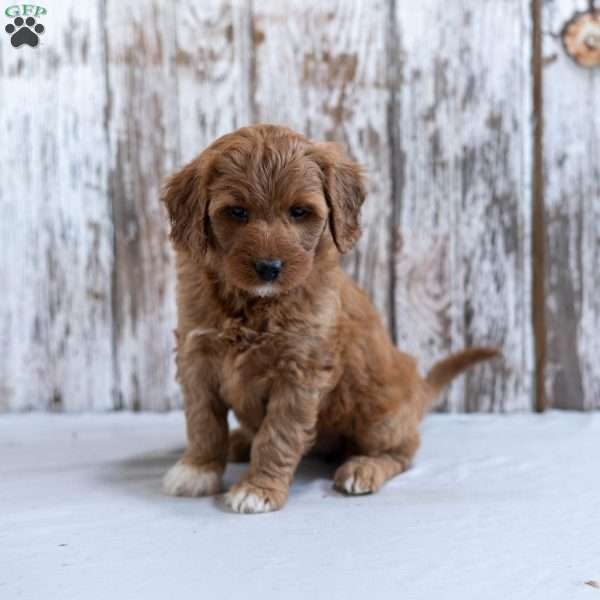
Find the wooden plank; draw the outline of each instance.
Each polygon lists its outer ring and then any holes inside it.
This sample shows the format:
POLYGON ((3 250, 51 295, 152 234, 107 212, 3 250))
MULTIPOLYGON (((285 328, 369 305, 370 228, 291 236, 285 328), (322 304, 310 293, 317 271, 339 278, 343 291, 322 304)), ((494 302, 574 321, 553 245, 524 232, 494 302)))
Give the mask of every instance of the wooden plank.
POLYGON ((541 412, 547 409, 545 385, 546 353, 547 347, 546 314, 545 305, 546 301, 545 288, 546 271, 544 185, 543 179, 544 161, 543 134, 543 53, 541 11, 541 0, 531 0, 532 33, 532 61, 531 59, 533 124, 532 131, 532 149, 531 214, 532 222, 531 227, 532 291, 531 298, 532 328, 535 360, 534 405, 536 411, 541 412))
POLYGON ((505 360, 478 367, 452 385, 440 408, 448 410, 487 411, 531 410, 532 393, 531 271, 530 264, 530 153, 530 16, 528 0, 516 0, 446 2, 423 0, 419 3, 395 2, 398 70, 395 76, 394 120, 396 200, 397 251, 395 296, 399 346, 420 358, 425 367, 450 351, 477 344, 491 344, 503 348, 505 360))
MULTIPOLYGON (((439 0, 305 3, 258 0, 252 3, 183 0, 175 6, 164 1, 78 3, 60 0, 41 19, 47 28, 39 48, 0 46, 0 131, 6 141, 1 148, 0 206, 3 212, 0 275, 7 291, 0 307, 0 410, 109 408, 164 409, 180 404, 171 351, 175 319, 173 265, 158 189, 163 176, 196 154, 215 137, 251 121, 281 122, 317 138, 339 140, 370 172, 370 196, 365 207, 363 240, 344 264, 374 298, 402 348, 418 356, 425 367, 452 349, 480 342, 501 344, 508 360, 475 371, 454 387, 441 406, 449 410, 521 410, 531 408, 533 362, 531 320, 531 126, 530 21, 528 0, 444 3, 439 0)), ((599 320, 600 223, 599 73, 574 66, 563 53, 558 35, 565 21, 588 6, 587 0, 547 0, 542 5, 546 250, 547 393, 553 407, 600 408, 599 320)))
POLYGON ((162 410, 179 404, 179 390, 174 380, 175 370, 172 354, 175 307, 173 260, 167 239, 168 229, 159 198, 161 179, 177 165, 178 141, 175 23, 176 8, 170 3, 148 0, 131 3, 108 0, 106 7, 107 61, 109 104, 107 120, 110 144, 110 172, 109 187, 113 205, 115 266, 113 295, 115 359, 117 386, 117 408, 162 410))
POLYGON ((390 228, 391 204, 390 151, 388 142, 387 113, 389 94, 386 84, 386 30, 389 16, 388 3, 383 1, 363 2, 348 2, 340 0, 326 0, 316 3, 301 3, 290 0, 278 1, 260 0, 253 3, 253 45, 252 94, 253 116, 256 121, 284 124, 317 140, 333 140, 342 143, 353 157, 365 166, 369 174, 369 196, 362 212, 363 236, 354 251, 344 259, 344 265, 371 296, 386 322, 390 324, 390 228))
POLYGON ((251 117, 250 82, 251 58, 250 13, 249 4, 219 0, 207 0, 200 5, 192 0, 179 2, 176 21, 178 101, 178 112, 180 136, 180 149, 179 162, 184 165, 218 137, 250 123, 251 117))
POLYGON ((112 236, 109 201, 106 186, 107 146, 101 118, 106 104, 100 2, 83 3, 65 0, 48 7, 48 14, 38 19, 46 27, 38 47, 13 48, 5 37, 0 47, 0 94, 2 99, 0 161, 3 170, 0 179, 1 232, 0 275, 4 291, 0 309, 0 411, 39 409, 63 410, 104 409, 112 407, 112 327, 111 300, 112 236))
POLYGON ((580 68, 568 58, 561 45, 560 34, 563 26, 576 12, 587 9, 589 3, 584 0, 550 0, 543 3, 542 13, 544 62, 543 79, 545 182, 545 194, 547 237, 547 277, 546 281, 547 365, 546 391, 550 404, 556 407, 578 409, 600 408, 600 295, 600 143, 600 70, 580 68))
MULTIPOLYGON (((250 122, 249 109, 250 39, 249 4, 219 0, 208 0, 200 5, 192 0, 183 0, 178 3, 175 24, 175 56, 177 87, 176 120, 179 134, 175 169, 188 162, 216 138, 250 122)), ((175 275, 170 261, 167 276, 173 291, 175 275)), ((164 325, 169 335, 176 325, 176 318, 174 314, 172 320, 164 325)), ((174 396, 176 405, 181 407, 182 401, 178 388, 174 396)), ((163 210, 163 230, 168 231, 168 219, 163 210)), ((174 357, 169 355, 164 358, 173 363, 174 357)))

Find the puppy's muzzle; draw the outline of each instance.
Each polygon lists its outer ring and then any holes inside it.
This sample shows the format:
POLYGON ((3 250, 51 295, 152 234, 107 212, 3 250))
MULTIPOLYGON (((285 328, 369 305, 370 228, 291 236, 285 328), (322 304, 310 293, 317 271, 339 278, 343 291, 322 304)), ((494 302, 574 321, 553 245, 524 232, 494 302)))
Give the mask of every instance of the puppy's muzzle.
POLYGON ((282 269, 283 265, 281 260, 275 259, 277 260, 259 260, 255 262, 255 270, 261 279, 266 282, 272 282, 277 279, 282 269))

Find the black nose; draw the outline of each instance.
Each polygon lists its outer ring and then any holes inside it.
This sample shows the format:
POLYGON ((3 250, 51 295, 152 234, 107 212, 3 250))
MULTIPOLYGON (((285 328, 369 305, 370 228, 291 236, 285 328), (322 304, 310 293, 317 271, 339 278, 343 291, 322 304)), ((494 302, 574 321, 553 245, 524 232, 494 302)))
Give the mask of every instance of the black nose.
POLYGON ((262 280, 267 282, 271 282, 277 279, 282 269, 283 264, 281 260, 259 260, 255 262, 255 269, 259 276, 262 280))

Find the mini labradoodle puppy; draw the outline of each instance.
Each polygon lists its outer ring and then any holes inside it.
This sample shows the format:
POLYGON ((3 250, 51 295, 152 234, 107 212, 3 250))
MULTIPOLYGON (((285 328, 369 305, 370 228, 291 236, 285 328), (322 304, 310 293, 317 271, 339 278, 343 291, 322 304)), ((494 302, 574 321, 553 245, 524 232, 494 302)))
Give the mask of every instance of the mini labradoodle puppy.
POLYGON ((188 448, 164 478, 164 490, 172 495, 197 496, 218 494, 227 460, 250 460, 249 468, 243 479, 229 490, 224 500, 235 512, 256 513, 282 508, 299 461, 310 449, 335 452, 345 459, 335 474, 335 488, 352 495, 374 492, 388 479, 407 469, 419 444, 418 423, 433 397, 457 374, 477 362, 494 356, 495 350, 477 347, 454 355, 435 365, 425 379, 420 376, 414 359, 394 348, 370 300, 339 267, 339 255, 350 250, 359 237, 359 212, 366 195, 360 168, 335 144, 313 142, 286 128, 260 124, 223 136, 167 181, 163 197, 171 220, 171 236, 177 255, 177 368, 185 399, 188 448), (226 414, 232 409, 243 427, 229 434, 226 414))

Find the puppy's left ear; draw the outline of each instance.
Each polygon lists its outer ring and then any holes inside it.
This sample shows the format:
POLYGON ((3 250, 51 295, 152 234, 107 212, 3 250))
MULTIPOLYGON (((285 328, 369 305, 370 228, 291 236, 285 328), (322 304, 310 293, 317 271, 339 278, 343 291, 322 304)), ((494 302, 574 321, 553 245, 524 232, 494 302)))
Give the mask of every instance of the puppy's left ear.
POLYGON ((196 257, 202 256, 206 253, 208 244, 208 180, 214 158, 210 152, 205 150, 202 154, 166 180, 161 197, 167 209, 171 224, 170 238, 176 250, 182 250, 196 257))
POLYGON ((352 248, 360 236, 360 210, 366 196, 364 177, 362 167, 349 158, 341 146, 334 143, 327 142, 314 144, 311 150, 312 157, 320 167, 323 174, 323 185, 330 212, 330 224, 333 237, 339 252, 343 254, 352 248))

